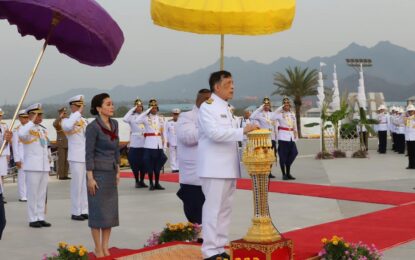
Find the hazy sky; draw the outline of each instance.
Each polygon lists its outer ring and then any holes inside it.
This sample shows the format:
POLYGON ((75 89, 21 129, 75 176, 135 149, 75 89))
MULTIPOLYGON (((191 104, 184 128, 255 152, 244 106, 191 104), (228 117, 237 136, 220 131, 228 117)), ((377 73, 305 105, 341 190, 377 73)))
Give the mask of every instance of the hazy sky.
MULTIPOLYGON (((29 100, 60 93, 72 88, 89 87, 100 88, 104 90, 120 84, 125 85, 137 85, 150 81, 160 81, 179 74, 188 73, 211 64, 217 60, 219 55, 219 36, 208 36, 174 31, 153 25, 150 16, 150 0, 97 0, 113 16, 124 32, 125 42, 118 58, 112 66, 102 68, 88 67, 60 54, 53 46, 48 49, 28 96, 29 100)), ((269 63, 281 57, 289 56, 302 60, 306 60, 314 56, 331 56, 353 42, 370 47, 383 39, 415 51, 415 38, 410 28, 415 24, 415 0, 297 0, 296 18, 291 30, 268 36, 226 36, 225 56, 238 56, 246 60, 254 60, 265 63, 269 63)), ((18 34, 15 26, 10 26, 5 20, 0 20, 0 104, 9 103, 17 103, 39 51, 42 43, 29 36, 23 38, 18 34)))

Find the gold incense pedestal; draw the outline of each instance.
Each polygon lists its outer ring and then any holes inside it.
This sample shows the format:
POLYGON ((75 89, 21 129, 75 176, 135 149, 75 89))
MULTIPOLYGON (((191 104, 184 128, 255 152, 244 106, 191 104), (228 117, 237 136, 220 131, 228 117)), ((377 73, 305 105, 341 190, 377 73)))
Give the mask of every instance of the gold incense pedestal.
POLYGON ((274 226, 269 212, 268 199, 268 191, 269 173, 271 172, 271 168, 276 159, 272 150, 271 131, 265 129, 261 129, 248 133, 248 140, 246 146, 243 150, 242 160, 247 169, 248 172, 252 179, 254 204, 254 216, 252 219, 252 224, 243 240, 250 242, 274 242, 281 239, 281 235, 274 226))

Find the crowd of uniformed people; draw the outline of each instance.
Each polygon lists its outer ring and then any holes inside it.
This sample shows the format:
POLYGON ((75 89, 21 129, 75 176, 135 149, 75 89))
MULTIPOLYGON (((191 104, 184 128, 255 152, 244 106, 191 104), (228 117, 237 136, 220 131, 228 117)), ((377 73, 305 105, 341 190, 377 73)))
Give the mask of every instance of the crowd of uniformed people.
MULTIPOLYGON (((241 118, 233 115, 233 108, 228 102, 233 96, 235 90, 231 73, 224 71, 219 71, 211 74, 208 88, 199 90, 196 94, 195 104, 192 110, 183 113, 177 108, 172 110, 172 119, 168 120, 160 115, 157 100, 151 99, 146 108, 138 97, 122 120, 130 126, 128 160, 133 173, 136 188, 147 188, 151 191, 165 189, 160 183, 160 174, 167 160, 166 153, 168 149, 171 172, 179 174, 180 187, 176 195, 183 201, 184 214, 191 223, 203 224, 203 236, 198 240, 202 243, 202 254, 205 259, 229 258, 224 248, 227 244, 233 195, 236 188, 236 179, 241 177, 240 153, 247 140, 247 133, 256 129, 265 128, 271 131, 272 145, 278 158, 283 180, 294 180, 291 167, 298 153, 296 142, 298 138, 296 118, 289 99, 284 97, 281 105, 273 112, 269 97, 265 97, 261 106, 254 111, 246 110, 241 118)), ((118 192, 117 187, 120 177, 118 123, 112 119, 114 107, 108 94, 95 95, 91 102, 91 111, 96 117, 92 123, 83 118, 85 103, 83 94, 68 99, 70 113, 69 117, 65 108, 59 109, 59 115, 53 124, 56 130, 59 159, 58 166, 58 179, 70 179, 70 194, 71 200, 70 219, 77 221, 88 220, 95 246, 95 255, 108 256, 108 242, 111 228, 118 225, 118 192)), ((51 227, 50 223, 46 221, 47 191, 48 179, 51 166, 51 156, 47 129, 42 124, 43 115, 42 104, 36 103, 18 112, 19 125, 10 133, 6 124, 0 121, 0 141, 8 144, 0 157, 0 175, 7 175, 8 161, 12 155, 18 170, 18 183, 19 201, 26 202, 29 226, 33 228, 51 227)), ((383 104, 378 110, 376 130, 379 138, 378 153, 386 153, 387 133, 391 135, 394 151, 403 154, 406 146, 409 160, 408 169, 415 169, 415 106, 409 105, 404 112, 401 108, 391 108, 391 114, 386 114, 387 109, 383 104)), ((0 181, 1 205, 0 209, 1 231, 5 224, 3 199, 4 187, 0 181)), ((269 178, 275 178, 270 166, 269 178)), ((3 113, 0 109, 0 119, 3 113)))

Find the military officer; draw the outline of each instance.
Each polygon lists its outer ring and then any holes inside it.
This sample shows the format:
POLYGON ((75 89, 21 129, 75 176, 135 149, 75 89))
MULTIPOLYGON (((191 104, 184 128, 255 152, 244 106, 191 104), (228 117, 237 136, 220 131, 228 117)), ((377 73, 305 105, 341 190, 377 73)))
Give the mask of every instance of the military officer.
MULTIPOLYGON (((10 147, 8 143, 7 143, 3 152, 0 157, 0 177, 3 181, 4 176, 6 176, 8 172, 8 165, 10 158, 10 147)), ((0 145, 2 145, 3 141, 4 134, 7 130, 8 129, 8 125, 4 122, 2 120, 4 113, 2 109, 0 107, 0 145)), ((4 203, 8 203, 5 201, 4 199, 4 203)))
MULTIPOLYGON (((4 204, 3 197, 3 189, 1 177, 0 179, 0 219, 0 239, 1 241, 3 231, 6 225, 6 220, 4 204)), ((4 133, 4 137, 3 137, 7 142, 11 142, 12 136, 12 132, 11 132, 7 130, 4 133)))
MULTIPOLYGON (((377 118, 378 122, 377 126, 378 140, 379 140, 378 151, 381 155, 386 153, 387 145, 387 134, 389 122, 389 118, 387 114, 385 113, 386 107, 386 106, 382 104, 378 108, 377 113, 378 111, 377 118)), ((395 140, 396 142, 396 137, 395 140)))
POLYGON ((145 131, 144 135, 145 139, 143 157, 144 164, 145 170, 148 173, 150 185, 149 190, 162 190, 166 189, 159 184, 159 180, 160 172, 165 163, 167 158, 163 150, 165 146, 164 134, 163 134, 165 122, 164 117, 158 115, 159 108, 158 107, 157 100, 151 99, 149 102, 149 108, 143 113, 142 113, 136 118, 135 123, 139 124, 143 123, 145 127, 145 131), (153 174, 155 178, 155 182, 153 184, 153 174))
POLYGON ((41 125, 43 114, 42 106, 40 103, 36 103, 25 109, 29 115, 29 122, 19 128, 18 133, 20 139, 23 144, 24 155, 23 160, 23 166, 26 176, 27 199, 28 211, 29 226, 34 228, 49 227, 52 225, 45 221, 45 212, 47 193, 47 189, 51 157, 48 147, 49 140, 47 131, 45 127, 41 125))
POLYGON ((399 154, 404 154, 405 152, 405 129, 404 114, 404 110, 400 107, 399 106, 396 110, 396 115, 390 119, 393 123, 396 134, 395 140, 396 144, 395 146, 396 150, 399 154))
POLYGON ((23 126, 28 123, 29 120, 28 115, 25 109, 21 109, 23 110, 18 111, 18 118, 20 122, 20 125, 15 127, 13 131, 12 145, 13 151, 13 156, 16 166, 18 169, 18 184, 19 202, 26 202, 27 200, 26 180, 25 171, 23 170, 22 163, 24 157, 24 153, 23 144, 20 140, 18 134, 18 130, 23 126))
POLYGON ((198 112, 201 104, 210 98, 211 93, 209 89, 200 89, 197 95, 196 103, 191 111, 181 113, 178 119, 176 127, 177 133, 177 152, 179 164, 181 168, 179 175, 180 188, 176 195, 182 200, 185 216, 189 222, 194 223, 202 224, 202 209, 205 198, 201 186, 201 182, 196 169, 197 152, 199 133, 197 124, 198 118, 198 112))
POLYGON ((71 175, 71 219, 73 220, 82 221, 88 218, 88 206, 87 191, 86 176, 85 153, 85 132, 88 121, 83 117, 84 105, 84 95, 77 95, 68 100, 70 107, 71 113, 69 117, 62 120, 62 128, 68 139, 68 158, 71 175))
POLYGON ((134 175, 135 179, 135 188, 142 188, 149 187, 144 183, 145 173, 143 157, 145 139, 144 135, 145 131, 145 127, 143 123, 136 123, 138 116, 142 113, 144 109, 142 101, 138 97, 134 103, 134 107, 129 110, 126 114, 122 120, 130 125, 130 141, 129 146, 128 159, 129 163, 134 175))
MULTIPOLYGON (((395 127, 396 127, 393 123, 394 120, 396 116, 396 113, 397 107, 393 106, 390 109, 390 118, 389 122, 388 129, 390 133, 392 145, 392 150, 396 152, 396 150, 397 150, 395 146, 396 140, 396 134, 395 127)), ((374 126, 376 133, 377 131, 377 125, 374 126)))
POLYGON ((405 119, 405 137, 408 151, 408 162, 409 160, 408 167, 405 169, 415 169, 415 106, 411 104, 410 103, 407 107, 407 116, 405 119))
POLYGON ((296 146, 296 142, 298 139, 298 135, 296 119, 295 113, 291 112, 291 103, 288 97, 284 97, 282 103, 283 105, 282 110, 278 110, 274 112, 271 118, 277 122, 278 128, 278 152, 280 167, 282 172, 282 176, 283 180, 295 180, 290 171, 291 166, 295 159, 298 154, 298 151, 296 146))
MULTIPOLYGON (((239 122, 238 124, 240 128, 244 128, 247 124, 251 124, 251 120, 250 117, 252 113, 252 111, 248 109, 245 109, 244 112, 243 116, 240 119, 239 117, 239 122)), ((244 135, 244 138, 242 143, 240 143, 240 147, 245 147, 247 140, 247 135, 244 135)), ((252 123, 254 123, 253 121, 252 123)))
POLYGON ((172 109, 172 119, 168 120, 166 123, 164 134, 165 134, 164 139, 165 137, 167 147, 169 148, 169 153, 170 165, 173 173, 175 173, 179 172, 179 164, 177 158, 177 142, 176 129, 175 129, 179 115, 181 111, 177 108, 172 109))
POLYGON ((233 97, 234 89, 233 79, 231 73, 224 71, 219 71, 211 74, 209 81, 210 88, 212 92, 211 98, 202 104, 199 111, 198 124, 199 136, 197 152, 197 173, 201 179, 202 189, 206 199, 202 211, 203 235, 202 254, 205 259, 221 259, 226 258, 230 259, 224 248, 228 242, 228 238, 233 196, 236 189, 236 179, 240 177, 240 167, 238 151, 238 141, 243 141, 243 134, 258 128, 258 126, 249 124, 243 129, 238 127, 238 123, 236 119, 232 114, 229 108, 228 100, 233 97))
MULTIPOLYGON (((259 124, 260 128, 262 128, 270 130, 272 134, 271 133, 272 144, 272 148, 274 151, 274 155, 276 155, 277 148, 276 147, 276 136, 275 125, 275 121, 271 119, 272 112, 271 111, 271 103, 269 98, 265 97, 263 100, 263 104, 256 110, 254 111, 250 117, 251 120, 255 120, 259 124)), ((275 177, 270 171, 269 178, 275 178, 275 177)))
POLYGON ((71 179, 68 176, 68 172, 69 166, 67 158, 68 156, 68 143, 67 138, 62 128, 62 120, 67 117, 67 112, 65 107, 63 107, 58 110, 58 116, 53 123, 53 125, 56 131, 57 135, 56 143, 57 147, 58 158, 57 163, 58 163, 57 170, 58 179, 63 180, 71 179))

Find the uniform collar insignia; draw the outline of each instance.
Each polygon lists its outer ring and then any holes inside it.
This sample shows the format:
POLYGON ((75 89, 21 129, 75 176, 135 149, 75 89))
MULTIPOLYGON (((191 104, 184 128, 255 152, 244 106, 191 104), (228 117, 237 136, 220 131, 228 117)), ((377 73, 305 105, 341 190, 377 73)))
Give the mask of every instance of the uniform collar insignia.
POLYGON ((209 99, 205 101, 205 103, 210 104, 212 104, 214 100, 211 98, 209 98, 209 99))

